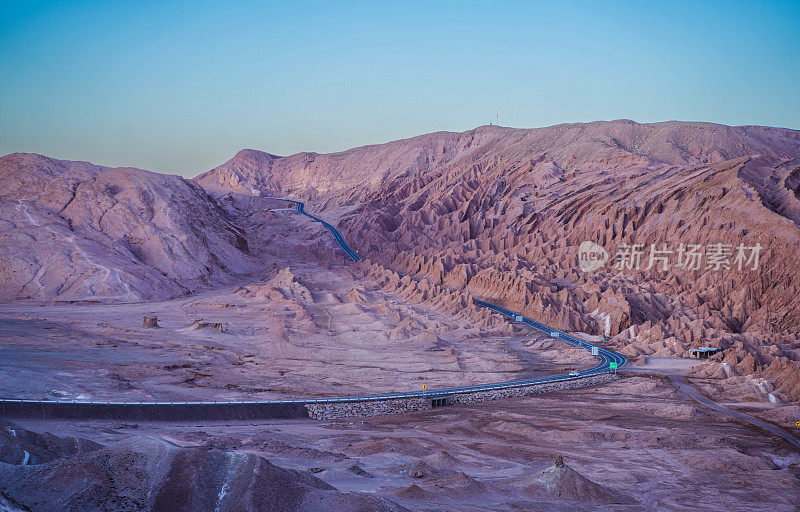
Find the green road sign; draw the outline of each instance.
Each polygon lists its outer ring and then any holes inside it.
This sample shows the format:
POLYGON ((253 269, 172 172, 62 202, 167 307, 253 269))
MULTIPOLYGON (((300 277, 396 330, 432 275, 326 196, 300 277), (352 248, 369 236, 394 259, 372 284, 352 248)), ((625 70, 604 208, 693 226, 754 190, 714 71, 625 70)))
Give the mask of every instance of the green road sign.
POLYGON ((610 369, 616 370, 618 366, 618 363, 614 362, 610 362, 612 363, 609 363, 610 369))

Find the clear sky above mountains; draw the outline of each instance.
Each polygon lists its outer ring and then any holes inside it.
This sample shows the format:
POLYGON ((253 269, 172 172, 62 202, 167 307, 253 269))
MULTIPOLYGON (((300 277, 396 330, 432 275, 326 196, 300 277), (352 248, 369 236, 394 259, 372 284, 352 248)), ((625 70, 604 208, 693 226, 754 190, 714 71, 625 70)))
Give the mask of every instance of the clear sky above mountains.
POLYGON ((221 163, 246 146, 282 155, 303 151, 328 152, 440 130, 460 131, 498 120, 506 126, 533 127, 569 122, 624 118, 645 122, 679 119, 800 128, 800 6, 795 2, 671 2, 656 6, 643 2, 557 2, 460 2, 358 3, 286 2, 251 5, 247 2, 112 2, 65 5, 60 2, 7 2, 0 11, 0 154, 21 151, 111 165, 127 165, 192 176, 221 163))

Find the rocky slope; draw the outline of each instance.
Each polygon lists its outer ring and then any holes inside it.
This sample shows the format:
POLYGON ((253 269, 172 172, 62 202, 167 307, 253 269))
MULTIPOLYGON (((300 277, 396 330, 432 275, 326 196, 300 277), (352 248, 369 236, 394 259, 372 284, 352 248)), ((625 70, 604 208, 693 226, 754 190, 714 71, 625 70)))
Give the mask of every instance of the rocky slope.
POLYGON ((559 455, 554 465, 541 471, 536 475, 522 482, 524 491, 534 496, 543 495, 562 499, 571 502, 584 502, 630 504, 635 502, 631 497, 604 487, 588 479, 564 463, 561 455, 559 455))
MULTIPOLYGON (((70 446, 79 442, 89 448, 77 453, 65 453, 46 462, 30 460, 0 465, 0 505, 5 510, 78 511, 82 512, 114 510, 139 511, 258 511, 267 510, 284 512, 328 510, 373 511, 398 511, 407 510, 388 500, 359 493, 343 493, 307 472, 280 468, 256 455, 196 447, 179 447, 153 437, 133 437, 107 447, 83 440, 64 440, 50 435, 50 444, 70 446)), ((29 437, 43 436, 17 428, 12 432, 29 437)), ((8 438, 0 434, 0 451, 6 452, 8 438)))
POLYGON ((224 212, 202 188, 183 178, 129 168, 107 168, 83 162, 61 161, 33 154, 11 154, 0 159, 0 242, 4 255, 0 264, 0 296, 8 298, 57 298, 67 300, 102 300, 135 301, 174 296, 230 280, 234 275, 250 271, 255 266, 249 256, 246 241, 224 212))
POLYGON ((84 439, 72 437, 61 437, 48 433, 39 433, 22 428, 4 419, 0 419, 0 462, 12 465, 33 465, 46 463, 62 457, 67 457, 90 452, 102 448, 100 444, 84 439))
MULTIPOLYGON (((281 216, 262 208, 267 195, 289 196, 306 200, 310 209, 337 223, 350 243, 371 261, 363 270, 374 277, 386 268, 444 286, 451 294, 414 282, 387 281, 407 296, 447 308, 475 296, 498 301, 556 327, 603 336, 629 355, 686 356, 690 348, 719 344, 724 352, 700 371, 704 377, 747 377, 765 400, 800 400, 800 287, 797 251, 800 239, 800 132, 777 128, 673 122, 645 124, 622 120, 522 130, 487 125, 462 133, 442 132, 330 154, 305 153, 284 157, 246 149, 226 163, 190 181, 134 169, 112 169, 32 155, 10 155, 0 159, 1 212, 0 244, 9 255, 0 266, 2 296, 135 301, 172 296, 230 281, 235 275, 260 270, 277 231, 269 229, 281 216), (584 272, 578 263, 579 248, 584 241, 598 244, 610 259, 593 272, 584 272), (639 265, 615 265, 615 258, 637 243, 641 252, 639 265), (658 258, 648 263, 655 250, 667 250, 668 267, 658 258), (693 268, 686 251, 701 251, 698 268, 693 268), (726 251, 723 264, 712 264, 713 251, 726 251), (752 260, 754 246, 759 248, 759 261, 752 260)), ((298 249, 293 258, 335 262, 335 248, 320 241, 328 235, 320 230, 305 235, 321 242, 298 249)), ((481 314, 467 310, 463 314, 480 319, 481 314)))
POLYGON ((196 178, 197 182, 216 193, 279 194, 304 199, 330 219, 338 217, 348 240, 374 262, 525 311, 530 316, 557 327, 611 337, 628 355, 687 355, 691 347, 720 344, 733 371, 773 381, 778 400, 800 400, 796 376, 799 375, 800 286, 797 250, 800 244, 800 132, 775 128, 675 122, 644 124, 623 120, 522 130, 487 125, 464 133, 438 133, 326 155, 306 153, 282 158, 251 150, 242 151, 227 163, 196 178), (610 259, 596 272, 583 272, 577 263, 579 245, 586 240, 601 245, 610 259), (700 256, 700 268, 676 268, 682 243, 712 254, 715 244, 723 244, 725 265, 714 264, 711 255, 700 256), (642 244, 640 268, 618 268, 613 258, 632 244, 642 244), (657 258, 648 270, 651 249, 671 250, 667 270, 657 258), (758 244, 760 261, 748 260, 758 244), (736 261, 740 244, 745 259, 736 261))

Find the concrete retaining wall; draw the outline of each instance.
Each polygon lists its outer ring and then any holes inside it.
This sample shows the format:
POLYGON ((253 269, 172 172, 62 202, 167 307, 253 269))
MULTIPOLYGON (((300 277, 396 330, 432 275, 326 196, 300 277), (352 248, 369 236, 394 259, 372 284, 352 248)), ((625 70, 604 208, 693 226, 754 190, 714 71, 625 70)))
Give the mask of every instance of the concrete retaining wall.
POLYGON ((151 421, 240 420, 265 419, 286 419, 309 418, 308 412, 302 403, 294 404, 138 404, 81 404, 49 402, 37 403, 12 403, 0 403, 0 417, 15 418, 68 419, 103 419, 151 421))

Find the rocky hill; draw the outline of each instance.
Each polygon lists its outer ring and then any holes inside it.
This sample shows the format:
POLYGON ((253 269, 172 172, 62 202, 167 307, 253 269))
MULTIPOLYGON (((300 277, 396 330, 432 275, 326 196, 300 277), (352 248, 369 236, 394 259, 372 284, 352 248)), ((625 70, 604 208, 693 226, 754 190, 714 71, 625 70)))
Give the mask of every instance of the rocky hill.
POLYGON ((629 355, 687 356, 691 348, 711 345, 724 350, 697 375, 739 379, 756 394, 774 401, 800 400, 800 289, 800 234, 800 131, 776 128, 677 122, 643 124, 621 120, 523 130, 486 125, 463 133, 441 132, 329 154, 303 153, 284 157, 246 149, 224 164, 191 180, 134 169, 114 169, 20 153, 0 158, 0 245, 7 256, 0 262, 0 294, 7 298, 28 297, 134 301, 172 296, 222 284, 260 269, 265 230, 277 217, 260 215, 263 196, 276 195, 303 199, 310 210, 337 224, 351 244, 369 260, 363 267, 378 275, 382 266, 445 286, 456 302, 468 304, 470 295, 500 302, 550 325, 603 337, 629 355), (604 260, 589 270, 580 264, 580 247, 591 247, 604 260))
MULTIPOLYGON (((133 437, 106 447, 85 440, 65 439, 47 434, 48 448, 84 444, 83 449, 69 452, 62 448, 61 453, 44 461, 27 458, 0 464, 0 509, 14 512, 30 510, 53 511, 206 511, 257 511, 265 510, 287 512, 330 510, 402 512, 407 509, 385 499, 361 493, 339 491, 307 472, 281 468, 256 455, 201 447, 179 447, 154 437, 133 437)), ((6 444, 17 437, 36 440, 44 436, 7 424, 4 429, 14 435, 6 435, 0 430, 0 453, 7 453, 6 444)), ((41 449, 42 442, 27 441, 25 454, 41 449)))
POLYGON ((650 124, 621 120, 523 130, 488 125, 462 133, 443 132, 325 155, 307 153, 282 157, 245 149, 224 165, 197 177, 196 182, 217 193, 276 194, 304 199, 330 219, 339 218, 339 227, 362 255, 391 268, 506 304, 553 326, 611 337, 629 355, 688 355, 689 348, 719 344, 732 373, 778 380, 778 399, 800 399, 800 389, 781 375, 798 373, 800 317, 800 260, 800 131, 754 126, 733 127, 707 123, 670 122, 650 124), (594 272, 583 272, 578 264, 578 247, 586 241, 602 246, 609 260, 594 272))
POLYGON ((227 281, 233 276, 253 269, 246 241, 227 215, 201 187, 183 178, 130 168, 108 168, 81 162, 61 161, 34 154, 13 154, 0 158, 0 243, 4 255, 0 264, 0 296, 8 298, 56 298, 66 300, 101 300, 134 301, 175 296, 227 281))

